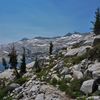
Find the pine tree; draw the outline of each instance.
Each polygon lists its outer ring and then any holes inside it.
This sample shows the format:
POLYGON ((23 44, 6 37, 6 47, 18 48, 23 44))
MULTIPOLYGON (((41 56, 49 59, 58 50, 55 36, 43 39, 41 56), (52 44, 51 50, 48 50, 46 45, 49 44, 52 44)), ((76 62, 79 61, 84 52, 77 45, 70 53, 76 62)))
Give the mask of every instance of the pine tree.
POLYGON ((2 63, 6 70, 8 68, 7 65, 7 63, 5 59, 6 58, 2 58, 2 63))
POLYGON ((13 43, 13 46, 11 50, 11 51, 8 56, 9 56, 10 60, 9 59, 9 63, 12 69, 13 68, 15 70, 15 74, 16 78, 20 78, 20 76, 17 70, 17 64, 18 64, 17 60, 17 56, 16 51, 13 43))
POLYGON ((40 72, 41 70, 40 66, 39 65, 39 61, 37 57, 36 57, 34 66, 32 67, 35 68, 36 72, 40 72))
POLYGON ((95 13, 96 17, 95 15, 95 22, 93 22, 94 28, 93 27, 93 32, 97 35, 99 35, 100 33, 100 10, 99 7, 95 13))
POLYGON ((51 56, 52 54, 53 48, 53 44, 54 43, 50 42, 49 53, 51 56))
POLYGON ((25 52, 25 47, 23 47, 23 53, 21 61, 22 61, 20 71, 21 75, 22 74, 26 73, 26 65, 25 52))

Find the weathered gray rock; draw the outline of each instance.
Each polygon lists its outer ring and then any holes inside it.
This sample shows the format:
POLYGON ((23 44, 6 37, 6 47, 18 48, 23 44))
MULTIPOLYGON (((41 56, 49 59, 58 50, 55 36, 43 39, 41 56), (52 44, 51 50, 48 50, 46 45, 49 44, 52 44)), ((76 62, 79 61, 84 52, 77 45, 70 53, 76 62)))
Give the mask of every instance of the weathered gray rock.
POLYGON ((56 75, 58 74, 52 74, 51 78, 52 76, 52 80, 54 78, 57 80, 61 79, 56 75))
POLYGON ((23 92, 19 92, 21 93, 15 93, 17 94, 13 97, 16 98, 18 100, 20 100, 23 96, 23 92))
POLYGON ((63 68, 64 67, 64 63, 65 62, 61 61, 53 67, 53 70, 58 70, 63 68))
POLYGON ((79 51, 79 48, 74 48, 76 49, 71 49, 68 51, 67 52, 65 55, 65 57, 69 57, 77 55, 79 51))
POLYGON ((68 68, 66 67, 64 67, 60 74, 63 75, 69 74, 68 73, 68 68))
POLYGON ((33 85, 30 90, 30 91, 35 92, 37 93, 39 90, 39 85, 33 85))
POLYGON ((80 56, 86 53, 87 51, 87 47, 88 49, 92 47, 90 46, 83 46, 81 47, 80 48, 78 54, 78 56, 80 56))
POLYGON ((96 64, 92 64, 89 66, 88 67, 87 71, 91 72, 93 78, 98 78, 100 75, 100 63, 94 63, 96 64))
POLYGON ((45 96, 42 92, 41 94, 38 94, 35 99, 36 100, 45 100, 45 96))
POLYGON ((1 79, 5 78, 9 80, 12 80, 16 77, 13 75, 13 71, 15 70, 11 69, 8 69, 4 71, 5 72, 0 73, 0 78, 3 78, 1 79))
POLYGON ((68 75, 65 75, 64 78, 67 79, 72 79, 72 77, 69 73, 68 75))
POLYGON ((83 75, 81 71, 72 70, 73 74, 73 77, 77 79, 79 79, 83 78, 83 75))
POLYGON ((94 39, 94 34, 93 33, 91 34, 90 32, 90 34, 85 37, 84 38, 85 43, 84 41, 83 45, 88 45, 86 46, 91 45, 92 47, 94 39))
POLYGON ((78 64, 73 66, 72 67, 73 70, 80 71, 84 74, 84 72, 88 69, 88 65, 92 63, 89 61, 87 60, 89 59, 85 59, 81 61, 82 62, 78 64))
POLYGON ((67 57, 75 56, 76 55, 80 56, 84 54, 85 52, 86 54, 87 48, 91 48, 91 46, 82 46, 78 48, 71 49, 68 51, 67 52, 65 55, 67 57))
POLYGON ((85 81, 84 81, 80 89, 80 90, 86 94, 92 93, 92 88, 94 81, 93 79, 85 81))
POLYGON ((95 79, 99 77, 100 77, 100 70, 96 70, 98 71, 93 71, 92 74, 93 78, 95 79))
POLYGON ((100 96, 91 96, 86 99, 87 100, 100 100, 100 96))
POLYGON ((28 85, 24 85, 26 86, 22 88, 22 86, 17 88, 13 91, 12 95, 11 95, 14 100, 52 100, 50 99, 55 100, 67 100, 67 97, 64 95, 66 94, 64 94, 52 86, 48 85, 43 82, 41 82, 37 80, 32 80, 34 81, 28 81, 28 83, 25 83, 28 85), (15 93, 18 91, 20 93, 15 93), (19 91, 20 89, 21 87, 21 91, 19 91))
POLYGON ((92 71, 96 71, 100 70, 100 63, 96 63, 91 65, 90 65, 88 69, 88 70, 94 72, 92 71))
POLYGON ((31 84, 32 84, 32 80, 30 80, 24 85, 27 87, 31 84))
POLYGON ((78 71, 82 70, 81 69, 81 65, 80 67, 77 63, 77 65, 72 66, 72 69, 78 71))
POLYGON ((15 88, 14 92, 19 93, 22 91, 23 87, 21 86, 16 88, 15 88))
POLYGON ((20 85, 16 83, 14 83, 10 84, 7 88, 8 91, 11 91, 15 89, 16 88, 20 87, 20 85))

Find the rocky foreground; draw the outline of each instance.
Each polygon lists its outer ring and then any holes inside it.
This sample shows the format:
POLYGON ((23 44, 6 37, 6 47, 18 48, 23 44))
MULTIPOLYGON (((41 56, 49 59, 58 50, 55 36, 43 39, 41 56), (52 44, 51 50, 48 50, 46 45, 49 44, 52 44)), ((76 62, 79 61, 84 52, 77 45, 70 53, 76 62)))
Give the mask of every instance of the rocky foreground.
POLYGON ((41 82, 35 79, 37 77, 33 76, 30 80, 21 86, 15 89, 10 95, 15 100, 69 100, 67 96, 66 98, 66 95, 62 92, 58 90, 54 87, 50 85, 46 84, 48 83, 42 82, 41 82))
MULTIPOLYGON (((10 84, 7 88, 8 88, 8 91, 13 91, 9 94, 8 92, 8 96, 3 98, 4 100, 8 100, 8 97, 11 97, 12 99, 13 100, 71 100, 70 98, 66 96, 64 92, 62 92, 55 87, 45 82, 39 81, 36 75, 34 75, 31 71, 31 70, 30 66, 28 66, 29 68, 27 69, 27 73, 23 75, 25 76, 22 77, 27 77, 28 80, 22 85, 15 83, 14 82, 10 84)), ((9 69, 1 73, 0 74, 0 78, 4 79, 2 78, 10 79, 7 81, 9 81, 13 80, 14 76, 13 75, 13 70, 9 69)), ((29 64, 31 65, 33 64, 29 64)))
POLYGON ((4 96, 3 100, 10 100, 7 98, 11 98, 11 100, 92 100, 100 100, 100 35, 96 36, 92 35, 88 35, 84 40, 86 41, 80 41, 73 43, 69 46, 65 46, 65 47, 60 49, 57 53, 50 56, 44 56, 41 58, 42 64, 40 64, 41 66, 41 71, 37 73, 35 72, 35 68, 33 68, 34 62, 31 63, 27 65, 27 71, 22 77, 20 80, 14 81, 14 77, 13 70, 11 70, 9 69, 1 73, 0 72, 0 77, 1 79, 5 79, 8 92, 7 96, 4 96), (23 81, 24 79, 24 83, 23 81))

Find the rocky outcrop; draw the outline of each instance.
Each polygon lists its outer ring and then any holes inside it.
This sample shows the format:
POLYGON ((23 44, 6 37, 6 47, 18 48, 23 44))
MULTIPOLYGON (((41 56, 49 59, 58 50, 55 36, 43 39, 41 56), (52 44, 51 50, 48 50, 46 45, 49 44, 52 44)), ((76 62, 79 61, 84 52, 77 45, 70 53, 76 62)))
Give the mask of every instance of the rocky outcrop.
POLYGON ((64 93, 58 90, 52 86, 47 84, 48 83, 37 81, 39 80, 36 80, 34 76, 30 79, 30 80, 21 86, 17 88, 10 94, 14 100, 69 100, 64 93))
POLYGON ((91 46, 80 46, 82 47, 71 49, 69 49, 65 55, 65 57, 71 57, 76 55, 80 56, 84 54, 85 52, 86 54, 87 48, 91 48, 91 46))
POLYGON ((5 78, 11 80, 15 79, 14 78, 13 71, 13 69, 8 69, 4 71, 5 72, 0 73, 0 78, 3 78, 1 79, 5 78))
POLYGON ((7 87, 7 91, 12 91, 17 88, 21 86, 20 85, 16 83, 13 83, 8 86, 7 87))
POLYGON ((94 81, 93 79, 85 81, 84 81, 80 89, 83 93, 87 94, 92 93, 92 88, 94 81))
POLYGON ((72 70, 73 74, 73 77, 76 79, 82 79, 83 77, 83 75, 81 71, 72 70))
POLYGON ((92 72, 92 77, 96 79, 96 78, 100 77, 100 63, 94 63, 96 64, 91 64, 90 67, 89 65, 87 70, 91 72, 92 72))
POLYGON ((93 80, 95 79, 88 80, 83 82, 82 86, 81 86, 80 90, 86 94, 94 93, 95 91, 99 90, 100 80, 100 78, 96 78, 98 79, 93 80))
MULTIPOLYGON (((97 82, 98 77, 100 77, 100 62, 90 61, 90 59, 83 57, 84 54, 88 53, 89 48, 93 48, 92 45, 94 45, 94 46, 100 43, 99 39, 99 36, 87 35, 89 36, 80 37, 77 39, 76 40, 75 36, 71 37, 65 37, 59 38, 55 40, 52 40, 54 44, 54 54, 50 56, 45 55, 41 56, 40 54, 39 58, 42 63, 40 64, 41 66, 41 72, 39 73, 35 73, 33 72, 33 68, 34 62, 27 64, 27 71, 22 77, 28 78, 28 80, 21 86, 15 83, 8 85, 8 91, 13 91, 9 94, 13 99, 14 100, 71 100, 70 98, 66 97, 65 93, 60 91, 59 90, 59 89, 66 92, 66 95, 68 91, 68 95, 73 97, 74 94, 75 98, 82 90, 83 94, 92 94, 93 91, 94 93, 97 89, 100 90, 100 85, 97 84, 100 82, 97 82), (72 86, 75 85, 75 92, 73 88, 74 86, 72 86), (76 45, 80 43, 82 42, 82 44, 80 45, 76 45), (51 86, 50 84, 54 85, 56 87, 51 86), (75 43, 76 47, 72 45, 74 45, 75 43), (93 42, 94 40, 94 44, 93 42), (57 51, 58 49, 58 53, 57 51), (82 60, 81 58, 82 56, 82 60)), ((49 45, 49 40, 42 40, 34 39, 30 41, 29 40, 21 41, 18 43, 15 44, 19 44, 25 44, 25 45, 26 49, 30 49, 28 53, 31 53, 28 55, 33 61, 32 55, 34 55, 34 50, 39 53, 40 52, 42 51, 46 53, 48 49, 49 45), (32 45, 28 45, 27 43, 31 44, 32 45), (27 42, 26 44, 24 42, 26 41, 27 42), (44 49, 45 47, 45 51, 44 49)), ((8 69, 1 73, 0 74, 0 78, 5 78, 9 80, 13 80, 14 79, 13 70, 8 69)), ((92 98, 100 98, 95 96, 92 98)), ((98 58, 94 59, 97 60, 97 59, 98 58)))

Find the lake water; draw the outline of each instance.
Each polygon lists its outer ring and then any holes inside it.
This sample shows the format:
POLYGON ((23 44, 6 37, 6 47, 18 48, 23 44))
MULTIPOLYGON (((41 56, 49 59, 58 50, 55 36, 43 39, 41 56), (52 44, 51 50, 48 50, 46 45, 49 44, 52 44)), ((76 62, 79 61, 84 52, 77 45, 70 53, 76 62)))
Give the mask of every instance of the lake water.
POLYGON ((1 63, 0 66, 0 72, 4 71, 4 67, 1 63))
MULTIPOLYGON (((4 71, 4 67, 0 62, 0 72, 4 71)), ((31 61, 33 60, 30 60, 26 61, 26 64, 33 62, 31 61)), ((18 68, 20 65, 20 63, 18 63, 18 68)))

